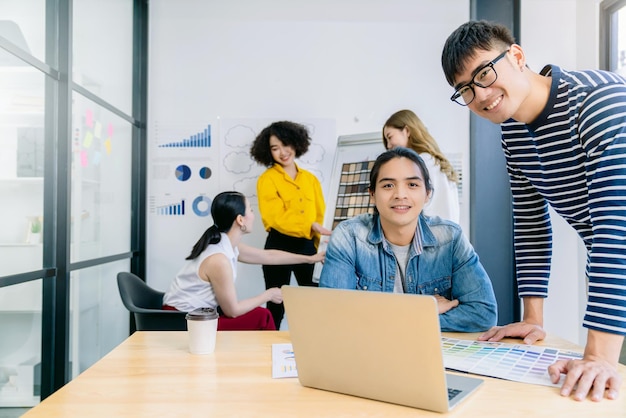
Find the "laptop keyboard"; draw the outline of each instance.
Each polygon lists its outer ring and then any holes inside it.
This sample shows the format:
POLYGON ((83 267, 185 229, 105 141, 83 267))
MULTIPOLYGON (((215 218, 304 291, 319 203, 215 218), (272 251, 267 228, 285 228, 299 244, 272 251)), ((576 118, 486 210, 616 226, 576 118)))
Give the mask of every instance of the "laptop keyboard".
POLYGON ((448 388, 448 400, 451 400, 460 393, 461 393, 461 390, 456 389, 448 388))

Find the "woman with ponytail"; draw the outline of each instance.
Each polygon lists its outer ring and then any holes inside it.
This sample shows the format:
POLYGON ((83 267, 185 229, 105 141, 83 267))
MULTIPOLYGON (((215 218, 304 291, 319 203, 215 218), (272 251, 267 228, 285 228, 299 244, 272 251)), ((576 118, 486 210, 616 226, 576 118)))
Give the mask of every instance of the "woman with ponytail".
POLYGON ((194 246, 184 265, 165 294, 163 301, 165 309, 188 311, 205 307, 217 309, 220 314, 218 321, 218 330, 276 330, 272 316, 268 310, 260 306, 268 302, 282 303, 281 290, 276 287, 268 289, 257 296, 241 300, 237 299, 235 284, 237 272, 237 261, 252 264, 280 264, 313 263, 322 261, 324 254, 303 255, 277 250, 262 250, 241 243, 242 237, 251 231, 254 221, 254 215, 245 196, 239 192, 229 191, 216 195, 210 208, 214 224, 207 229, 194 246))

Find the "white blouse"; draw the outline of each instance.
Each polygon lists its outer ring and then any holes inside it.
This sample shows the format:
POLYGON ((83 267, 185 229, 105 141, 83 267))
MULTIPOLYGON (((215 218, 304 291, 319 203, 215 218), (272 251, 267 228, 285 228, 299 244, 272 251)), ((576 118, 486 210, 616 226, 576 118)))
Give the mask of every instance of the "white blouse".
POLYGON ((200 278, 199 273, 200 266, 205 259, 212 255, 220 253, 226 255, 231 262, 232 270, 233 282, 236 280, 237 272, 238 249, 233 247, 228 237, 225 233, 221 233, 221 239, 219 243, 210 245, 196 258, 188 261, 179 272, 173 281, 169 289, 165 294, 162 302, 167 305, 172 306, 181 311, 189 312, 199 308, 216 308, 218 304, 212 284, 200 278))
POLYGON ((433 189, 433 194, 430 200, 423 209, 424 213, 428 216, 438 216, 443 219, 450 220, 456 223, 460 223, 460 210, 457 184, 449 180, 447 176, 441 171, 440 167, 432 155, 425 153, 419 155, 424 160, 429 172, 433 189))

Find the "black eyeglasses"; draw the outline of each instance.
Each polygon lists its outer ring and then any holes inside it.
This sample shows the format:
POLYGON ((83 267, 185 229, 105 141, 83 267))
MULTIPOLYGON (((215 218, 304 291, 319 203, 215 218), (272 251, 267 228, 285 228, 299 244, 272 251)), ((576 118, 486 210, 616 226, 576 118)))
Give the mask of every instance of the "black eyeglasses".
POLYGON ((474 100, 475 94, 473 85, 483 88, 486 88, 493 84, 497 79, 497 74, 494 68, 494 65, 505 56, 509 49, 507 49, 490 62, 476 71, 471 81, 468 83, 458 88, 450 98, 453 101, 462 106, 467 106, 474 100))

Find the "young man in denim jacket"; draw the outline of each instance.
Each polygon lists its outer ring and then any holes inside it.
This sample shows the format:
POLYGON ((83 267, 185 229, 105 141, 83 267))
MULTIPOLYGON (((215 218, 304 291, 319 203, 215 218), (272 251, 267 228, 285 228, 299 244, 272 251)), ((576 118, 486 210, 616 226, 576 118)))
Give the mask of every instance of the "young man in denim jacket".
MULTIPOLYGON (((433 192, 428 171, 418 154, 408 148, 396 148, 379 155, 371 171, 369 191, 375 210, 374 214, 363 214, 342 222, 334 229, 328 246, 319 284, 323 287, 376 291, 433 295, 437 298, 441 331, 476 332, 485 331, 497 323, 497 306, 491 282, 471 244, 467 240, 458 224, 435 217, 427 217, 421 213, 433 192)), ((404 318, 401 320, 419 320, 419 318, 404 318)))

